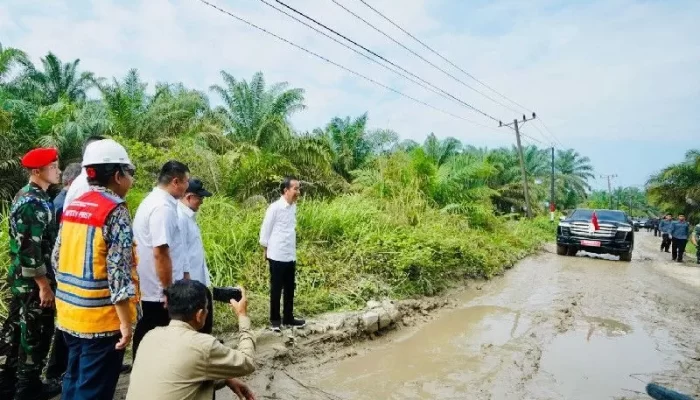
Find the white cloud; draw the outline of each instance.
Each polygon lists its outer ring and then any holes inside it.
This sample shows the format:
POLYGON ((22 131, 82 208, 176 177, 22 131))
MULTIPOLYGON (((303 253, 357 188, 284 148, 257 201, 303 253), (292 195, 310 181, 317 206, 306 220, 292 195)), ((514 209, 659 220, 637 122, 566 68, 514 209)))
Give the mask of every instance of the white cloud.
MULTIPOLYGON (((631 0, 600 1, 576 5, 543 0, 528 2, 505 1, 470 7, 467 12, 456 6, 460 0, 433 2, 422 0, 383 0, 370 3, 486 83, 538 112, 566 145, 577 145, 585 138, 582 149, 591 149, 591 142, 622 140, 654 142, 675 133, 675 140, 686 141, 699 136, 690 112, 699 106, 700 76, 697 72, 700 61, 699 2, 635 2, 631 0)), ((263 71, 268 82, 284 81, 306 90, 308 109, 293 117, 294 126, 303 131, 324 125, 333 116, 369 112, 372 126, 393 128, 404 137, 420 140, 431 130, 439 136, 454 136, 477 145, 511 144, 513 137, 470 125, 390 93, 243 24, 195 0, 141 0, 127 3, 113 0, 85 0, 79 7, 69 0, 51 2, 51 6, 32 6, 25 1, 15 0, 0 6, 0 36, 5 44, 25 49, 35 60, 51 49, 63 59, 81 58, 81 66, 103 76, 123 76, 129 67, 137 67, 146 80, 177 80, 203 90, 218 81, 221 68, 247 80, 254 71, 263 71)), ((257 1, 211 0, 218 5, 350 68, 438 107, 491 126, 496 124, 458 105, 404 81, 257 1)), ((371 48, 470 103, 507 121, 516 114, 490 101, 416 59, 327 0, 288 0, 289 4, 371 48)), ((451 68, 356 1, 337 0, 446 69, 451 68)), ((448 70, 476 89, 488 91, 453 69, 448 70)), ((539 138, 539 133, 526 125, 525 132, 539 138)))

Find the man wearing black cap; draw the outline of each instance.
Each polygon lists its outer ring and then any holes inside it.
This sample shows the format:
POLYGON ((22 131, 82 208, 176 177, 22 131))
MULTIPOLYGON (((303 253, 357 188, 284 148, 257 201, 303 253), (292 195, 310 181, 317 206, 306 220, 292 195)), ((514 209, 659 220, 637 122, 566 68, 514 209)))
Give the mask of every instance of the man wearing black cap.
MULTIPOLYGON (((206 262, 205 253, 201 233, 195 218, 197 212, 207 197, 211 197, 212 193, 205 189, 202 180, 195 178, 190 178, 188 187, 185 194, 178 203, 178 218, 179 230, 182 236, 182 242, 187 250, 182 256, 186 259, 182 262, 185 267, 185 278, 199 281, 209 288, 211 287, 211 281, 206 262)), ((213 326, 213 315, 212 291, 207 289, 208 303, 208 313, 205 324, 199 332, 211 334, 213 326)), ((230 291, 234 288, 213 288, 214 295, 213 299, 228 303, 230 299, 225 299, 221 296, 225 291, 230 291)))

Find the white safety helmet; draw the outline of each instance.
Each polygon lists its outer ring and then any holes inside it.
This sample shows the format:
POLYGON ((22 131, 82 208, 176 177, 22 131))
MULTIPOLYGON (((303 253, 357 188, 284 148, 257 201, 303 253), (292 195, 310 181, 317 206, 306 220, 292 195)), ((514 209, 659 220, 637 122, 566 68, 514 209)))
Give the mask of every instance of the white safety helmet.
POLYGON ((125 164, 133 167, 125 148, 114 140, 110 139, 104 139, 90 143, 87 147, 82 162, 83 167, 91 165, 108 164, 125 164))

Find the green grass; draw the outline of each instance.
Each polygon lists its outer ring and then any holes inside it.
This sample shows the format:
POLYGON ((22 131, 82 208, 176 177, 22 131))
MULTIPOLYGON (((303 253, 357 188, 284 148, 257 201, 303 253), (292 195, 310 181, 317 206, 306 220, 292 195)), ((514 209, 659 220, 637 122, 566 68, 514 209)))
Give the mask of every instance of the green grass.
MULTIPOLYGON (((311 316, 330 310, 353 309, 360 307, 369 299, 386 297, 397 298, 436 294, 465 278, 488 278, 498 274, 553 236, 553 228, 546 218, 524 222, 508 221, 493 217, 486 228, 474 227, 468 216, 443 212, 427 207, 417 217, 414 209, 409 212, 386 201, 355 195, 344 195, 331 200, 306 200, 298 204, 298 259, 297 288, 295 305, 298 315, 311 316)), ((259 229, 265 209, 262 205, 246 209, 221 196, 207 199, 197 219, 201 227, 210 270, 215 285, 244 285, 249 293, 252 318, 256 324, 265 324, 269 310, 269 273, 258 242, 259 229)), ((0 233, 0 270, 5 270, 9 260, 7 256, 7 232, 4 228, 0 233)), ((217 329, 229 328, 235 320, 223 307, 217 307, 217 329)), ((144 193, 134 192, 127 197, 133 212, 144 193)), ((7 226, 6 217, 0 217, 3 226, 7 226)))

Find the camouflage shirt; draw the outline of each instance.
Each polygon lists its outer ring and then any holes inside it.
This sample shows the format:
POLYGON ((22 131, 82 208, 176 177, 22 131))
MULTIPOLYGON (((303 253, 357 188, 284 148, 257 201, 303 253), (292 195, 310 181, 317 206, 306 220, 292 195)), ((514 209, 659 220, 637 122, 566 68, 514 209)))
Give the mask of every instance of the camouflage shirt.
POLYGON ((58 232, 58 226, 54 216, 53 205, 47 192, 34 183, 30 183, 21 189, 16 196, 10 210, 9 226, 10 252, 11 263, 8 273, 8 282, 13 294, 25 293, 36 287, 34 277, 47 276, 53 285, 55 281, 53 270, 51 266, 51 254, 58 232))

